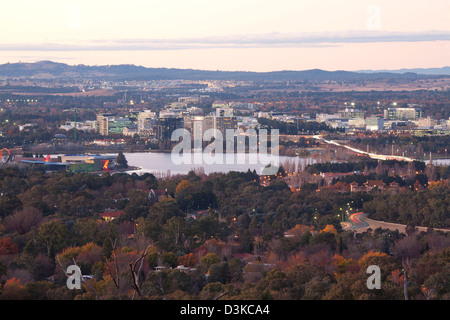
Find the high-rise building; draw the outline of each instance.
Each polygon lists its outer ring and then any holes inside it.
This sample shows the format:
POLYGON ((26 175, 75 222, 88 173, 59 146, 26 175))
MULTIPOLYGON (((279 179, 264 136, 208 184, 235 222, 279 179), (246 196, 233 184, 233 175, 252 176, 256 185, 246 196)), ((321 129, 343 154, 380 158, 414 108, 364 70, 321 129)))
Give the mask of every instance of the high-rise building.
POLYGON ((235 111, 231 108, 216 108, 216 117, 233 117, 233 111, 235 111))
POLYGON ((184 124, 183 118, 177 117, 162 117, 158 118, 156 122, 157 130, 157 139, 164 141, 170 141, 173 132, 177 129, 183 128, 184 124))
POLYGON ((416 121, 421 118, 422 118, 422 109, 420 108, 415 107, 409 108, 389 108, 385 110, 384 111, 384 118, 390 120, 409 120, 416 121))
POLYGON ((346 119, 364 119, 364 112, 358 109, 348 108, 343 109, 345 110, 340 110, 338 113, 341 118, 346 119))
POLYGON ((222 132, 224 138, 226 134, 226 130, 229 129, 236 130, 237 128, 237 118, 235 117, 215 117, 215 121, 214 122, 215 126, 214 128, 222 132))
MULTIPOLYGON (((225 139, 226 131, 228 129, 236 130, 238 127, 237 117, 231 116, 222 116, 210 115, 208 116, 198 116, 188 117, 184 118, 184 128, 188 130, 191 134, 191 137, 194 138, 194 134, 203 136, 205 132, 209 129, 213 129, 217 130, 221 132, 224 139, 225 139), (201 129, 201 132, 195 131, 201 129)), ((213 136, 216 136, 215 132, 213 136)))
POLYGON ((108 134, 113 133, 119 134, 123 134, 123 132, 125 128, 130 129, 134 127, 134 123, 133 122, 130 118, 120 117, 119 118, 115 118, 111 121, 108 122, 108 134))
POLYGON ((147 110, 140 112, 137 116, 138 133, 144 135, 152 135, 154 127, 155 127, 156 123, 156 112, 154 112, 150 110, 147 110))
POLYGON ((417 126, 420 127, 433 127, 437 125, 437 120, 430 118, 432 117, 426 117, 428 118, 423 118, 418 120, 416 123, 417 126))
POLYGON ((124 128, 133 128, 133 121, 129 118, 119 117, 115 114, 97 114, 97 132, 102 135, 106 136, 112 133, 122 134, 124 128))
POLYGON ((211 116, 194 116, 190 117, 185 117, 184 120, 184 128, 188 130, 191 134, 191 137, 194 138, 194 134, 197 135, 197 134, 203 136, 206 130, 215 128, 214 127, 214 125, 215 117, 211 116), (198 130, 201 129, 200 133, 194 130, 198 130))
POLYGON ((116 116, 116 114, 97 114, 97 132, 104 136, 107 136, 109 131, 109 121, 115 118, 116 116))
POLYGON ((380 117, 375 116, 371 116, 371 117, 366 118, 366 130, 371 131, 376 131, 383 130, 384 128, 384 119, 380 117))

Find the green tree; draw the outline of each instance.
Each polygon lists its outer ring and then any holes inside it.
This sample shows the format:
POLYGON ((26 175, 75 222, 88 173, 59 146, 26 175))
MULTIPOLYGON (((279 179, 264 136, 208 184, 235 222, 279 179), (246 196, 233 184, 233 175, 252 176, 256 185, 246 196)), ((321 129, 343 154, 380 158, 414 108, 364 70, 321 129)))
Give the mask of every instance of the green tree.
POLYGON ((166 199, 161 199, 156 203, 150 207, 148 215, 146 219, 149 219, 155 221, 161 225, 164 225, 169 218, 176 216, 184 217, 185 216, 178 205, 175 199, 168 198, 166 199))
POLYGON ((168 238, 172 239, 174 244, 178 246, 181 240, 183 233, 189 228, 185 219, 179 216, 175 216, 175 217, 170 218, 163 227, 164 233, 168 238))
POLYGON ((204 286, 199 295, 200 300, 212 300, 216 298, 222 294, 226 292, 226 288, 223 283, 217 282, 213 282, 215 283, 210 283, 204 286))
POLYGON ((220 263, 212 264, 209 269, 209 273, 208 282, 219 282, 225 284, 230 281, 231 275, 229 266, 227 262, 224 262, 220 263))
POLYGON ((102 245, 104 240, 107 236, 106 222, 100 222, 96 219, 92 219, 80 218, 75 221, 73 228, 74 234, 76 241, 79 246, 83 245, 89 242, 93 242, 99 245, 102 245))
POLYGON ((68 245, 71 237, 71 233, 67 226, 63 223, 57 220, 54 220, 43 224, 39 227, 37 237, 37 241, 45 247, 47 256, 52 257, 61 250, 68 245))
POLYGON ((130 199, 127 204, 124 210, 125 216, 124 218, 129 219, 136 219, 141 216, 145 216, 147 214, 150 207, 147 197, 147 193, 141 190, 131 189, 127 194, 128 198, 130 199))
POLYGON ((21 201, 16 195, 7 193, 0 197, 0 217, 5 217, 13 213, 14 211, 22 209, 23 205, 21 201))
POLYGON ((201 258, 201 263, 207 267, 208 269, 214 264, 216 264, 220 262, 220 258, 216 253, 212 252, 209 252, 211 253, 207 253, 204 257, 201 258))
POLYGON ((125 156, 122 151, 119 151, 115 161, 117 166, 122 169, 126 169, 130 166, 128 166, 128 162, 125 156))
POLYGON ((178 259, 177 255, 173 252, 165 252, 161 254, 161 257, 164 264, 165 265, 170 267, 173 268, 177 266, 178 259))
POLYGON ((157 252, 153 252, 149 254, 146 257, 147 262, 150 268, 154 269, 157 265, 158 267, 158 260, 160 256, 161 255, 157 252))
POLYGON ((334 234, 333 233, 325 232, 320 232, 312 237, 310 241, 311 246, 312 245, 321 244, 326 244, 330 246, 333 250, 336 249, 336 238, 334 234))
POLYGON ((210 238, 217 236, 222 237, 226 236, 228 232, 227 227, 224 223, 220 222, 218 218, 212 215, 207 215, 195 221, 194 226, 193 226, 198 237, 204 241, 210 238))

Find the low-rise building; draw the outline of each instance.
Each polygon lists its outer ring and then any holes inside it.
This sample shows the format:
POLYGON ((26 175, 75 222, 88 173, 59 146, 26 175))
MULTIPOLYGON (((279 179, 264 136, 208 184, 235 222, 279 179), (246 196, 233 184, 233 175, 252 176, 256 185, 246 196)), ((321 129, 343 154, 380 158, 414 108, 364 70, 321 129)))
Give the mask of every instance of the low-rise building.
POLYGON ((111 222, 112 220, 117 219, 124 214, 124 211, 105 211, 107 212, 100 213, 99 216, 104 220, 107 222, 111 222))

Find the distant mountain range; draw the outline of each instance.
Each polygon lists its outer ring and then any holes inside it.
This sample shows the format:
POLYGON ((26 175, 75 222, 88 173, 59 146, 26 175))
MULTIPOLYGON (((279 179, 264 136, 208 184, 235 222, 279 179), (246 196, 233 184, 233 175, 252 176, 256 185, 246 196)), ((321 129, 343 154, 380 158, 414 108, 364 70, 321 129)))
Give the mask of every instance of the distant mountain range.
POLYGON ((419 68, 409 69, 387 70, 362 70, 356 72, 365 73, 381 73, 379 72, 386 73, 414 73, 424 75, 450 75, 450 67, 446 66, 448 67, 436 68, 419 68))
POLYGON ((412 80, 420 78, 429 78, 450 76, 450 67, 426 69, 408 69, 375 71, 371 70, 353 71, 328 71, 317 69, 297 71, 252 72, 238 71, 214 71, 187 69, 163 68, 150 68, 133 65, 107 65, 101 66, 71 65, 49 61, 41 61, 33 63, 9 63, 0 65, 0 78, 34 78, 38 79, 65 78, 88 78, 110 80, 172 80, 176 79, 193 80, 227 80, 252 81, 355 81, 397 79, 412 80))

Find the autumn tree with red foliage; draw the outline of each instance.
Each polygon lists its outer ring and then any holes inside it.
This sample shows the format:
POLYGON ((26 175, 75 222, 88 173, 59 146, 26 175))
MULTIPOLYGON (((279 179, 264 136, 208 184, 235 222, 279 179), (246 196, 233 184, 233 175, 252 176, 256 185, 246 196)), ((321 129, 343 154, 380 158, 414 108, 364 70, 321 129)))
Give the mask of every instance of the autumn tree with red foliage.
POLYGON ((12 238, 0 238, 0 255, 9 255, 16 254, 19 252, 19 248, 18 247, 11 239, 12 238))
POLYGON ((181 265, 188 267, 195 267, 199 262, 199 256, 194 253, 190 253, 179 257, 178 260, 178 264, 181 265))
POLYGON ((7 280, 3 287, 2 294, 1 292, 0 299, 3 300, 23 300, 28 299, 29 295, 26 289, 22 284, 19 279, 13 278, 7 280))

